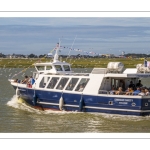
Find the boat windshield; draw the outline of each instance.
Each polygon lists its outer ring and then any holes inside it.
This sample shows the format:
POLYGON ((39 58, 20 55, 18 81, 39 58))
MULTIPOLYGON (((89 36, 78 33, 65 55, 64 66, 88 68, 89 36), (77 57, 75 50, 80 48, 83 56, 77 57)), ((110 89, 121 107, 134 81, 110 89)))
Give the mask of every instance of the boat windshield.
POLYGON ((70 71, 70 69, 69 65, 63 65, 65 71, 70 71))
POLYGON ((39 70, 44 70, 44 67, 46 66, 37 66, 35 67, 39 70))
POLYGON ((62 69, 61 65, 55 65, 56 70, 58 71, 62 71, 62 69))
POLYGON ((46 66, 46 70, 51 70, 52 68, 52 66, 46 66))

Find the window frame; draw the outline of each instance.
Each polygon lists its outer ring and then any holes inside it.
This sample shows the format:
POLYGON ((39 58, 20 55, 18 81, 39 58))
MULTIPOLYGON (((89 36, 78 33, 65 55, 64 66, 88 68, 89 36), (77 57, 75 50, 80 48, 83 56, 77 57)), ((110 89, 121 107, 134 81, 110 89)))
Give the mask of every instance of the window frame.
POLYGON ((51 70, 52 68, 52 66, 46 66, 45 70, 51 70), (47 67, 51 67, 51 69, 47 69, 47 67))
POLYGON ((69 77, 61 77, 61 78, 58 83, 56 87, 55 88, 55 89, 60 90, 61 90, 65 89, 67 84, 70 79, 69 77), (63 85, 62 89, 60 89, 58 88, 60 83, 61 83, 62 85, 61 80, 65 78, 68 79, 64 86, 63 85))
POLYGON ((69 65, 63 65, 64 71, 72 71, 71 70, 71 69, 69 65), (67 70, 65 68, 65 66, 68 66, 68 68, 66 68, 70 70, 67 70))
POLYGON ((57 71, 63 71, 63 67, 60 65, 54 65, 54 66, 56 70, 57 71), (60 66, 61 70, 58 70, 57 67, 58 66, 60 66))
POLYGON ((46 88, 48 83, 51 78, 52 77, 47 76, 43 76, 40 82, 39 83, 39 88, 46 88), (43 82, 43 86, 41 86, 41 82, 43 82), (44 85, 45 83, 45 87, 44 85), (45 81, 46 80, 48 81, 45 81))
POLYGON ((54 77, 56 76, 52 77, 51 77, 46 87, 47 89, 51 89, 55 89, 57 85, 61 78, 59 77, 54 77), (57 81, 53 88, 49 88, 51 87, 47 88, 49 87, 48 86, 53 78, 59 78, 57 79, 59 80, 56 79, 57 81))
POLYGON ((74 90, 76 92, 83 92, 85 88, 86 87, 88 82, 89 82, 90 78, 80 78, 80 79, 77 84, 74 90), (82 82, 82 84, 81 83, 82 79, 88 79, 88 80, 85 85, 82 91, 78 91, 81 84, 82 85, 84 83, 86 82, 82 82))
POLYGON ((36 67, 38 71, 42 71, 45 70, 45 66, 36 66, 36 67), (43 67, 43 70, 40 70, 37 68, 42 67, 43 67))
POLYGON ((70 78, 70 80, 68 82, 67 86, 65 88, 66 91, 74 91, 75 88, 80 80, 80 78, 74 77, 70 78), (75 84, 75 85, 72 90, 68 90, 67 87, 70 86, 68 85, 72 83, 70 83, 72 79, 78 79, 76 83, 75 84))

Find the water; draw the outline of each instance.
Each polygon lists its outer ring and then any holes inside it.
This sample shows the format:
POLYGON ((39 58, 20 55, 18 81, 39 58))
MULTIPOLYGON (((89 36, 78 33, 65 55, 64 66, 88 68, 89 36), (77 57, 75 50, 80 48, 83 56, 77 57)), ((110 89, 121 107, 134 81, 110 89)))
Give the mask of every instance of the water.
MULTIPOLYGON (((17 103, 17 101, 14 90, 8 81, 8 78, 15 73, 19 72, 22 69, 8 69, 2 68, 0 71, 0 133, 150 133, 150 116, 143 117, 135 116, 128 116, 116 115, 106 114, 90 113, 68 112, 62 111, 64 112, 54 111, 42 111, 33 109, 24 104, 17 103)), ((33 69, 30 69, 26 72, 24 72, 19 75, 18 78, 22 77, 23 79, 24 74, 32 75, 33 69)), ((142 81, 143 85, 150 84, 150 81, 147 79, 142 81)))

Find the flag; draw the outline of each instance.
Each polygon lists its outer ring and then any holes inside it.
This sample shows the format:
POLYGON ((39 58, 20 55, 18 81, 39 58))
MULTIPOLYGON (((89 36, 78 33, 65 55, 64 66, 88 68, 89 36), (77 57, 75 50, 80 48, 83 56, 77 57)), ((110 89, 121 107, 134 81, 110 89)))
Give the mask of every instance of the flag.
POLYGON ((57 43, 56 47, 59 47, 59 43, 57 43))

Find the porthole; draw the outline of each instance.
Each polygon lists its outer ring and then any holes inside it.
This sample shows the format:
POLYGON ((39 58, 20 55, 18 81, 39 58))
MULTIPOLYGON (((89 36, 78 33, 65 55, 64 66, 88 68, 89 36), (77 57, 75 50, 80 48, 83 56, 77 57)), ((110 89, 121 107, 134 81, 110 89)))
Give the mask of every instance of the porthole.
POLYGON ((109 101, 109 105, 113 105, 113 101, 109 101))
POLYGON ((130 105, 135 106, 136 106, 136 104, 134 102, 130 105))

